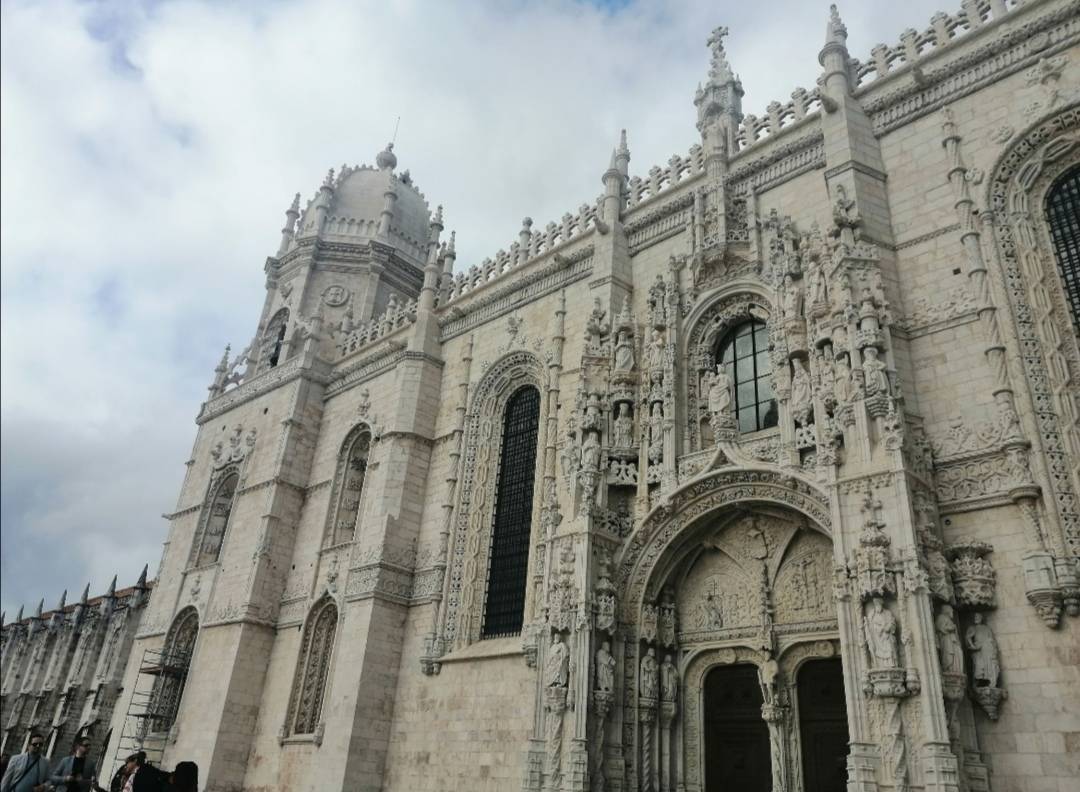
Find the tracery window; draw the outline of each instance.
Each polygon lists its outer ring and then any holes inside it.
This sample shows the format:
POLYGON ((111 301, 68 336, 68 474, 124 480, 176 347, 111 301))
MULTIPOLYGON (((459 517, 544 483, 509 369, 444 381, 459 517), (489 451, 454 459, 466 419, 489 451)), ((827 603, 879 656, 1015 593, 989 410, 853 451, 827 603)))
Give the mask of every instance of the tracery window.
POLYGON ((217 562, 220 553, 224 536, 233 508, 240 475, 236 469, 230 469, 219 475, 217 482, 211 485, 211 493, 204 511, 201 530, 195 555, 194 566, 217 562))
POLYGON ((328 596, 319 601, 309 615, 304 631, 291 698, 287 728, 289 734, 303 735, 316 733, 319 722, 326 688, 338 617, 338 610, 332 599, 328 596))
POLYGON ((174 620, 164 643, 158 667, 159 674, 155 684, 152 731, 164 731, 169 729, 176 720, 199 629, 198 612, 191 606, 181 611, 174 620))
POLYGON ((281 360, 289 318, 289 310, 282 307, 269 321, 262 337, 259 360, 259 369, 264 370, 275 367, 281 360))
POLYGON ((372 435, 366 426, 362 425, 352 430, 344 441, 339 456, 332 497, 328 535, 328 542, 332 545, 350 541, 354 538, 359 518, 361 502, 365 482, 372 435))
POLYGON ((516 635, 520 633, 524 617, 539 418, 540 394, 536 387, 526 386, 513 393, 507 402, 504 417, 501 455, 499 463, 483 625, 481 635, 486 638, 516 635))
POLYGON ((726 335, 718 349, 717 362, 723 365, 733 383, 735 412, 740 432, 751 432, 775 426, 778 421, 777 406, 772 386, 771 364, 768 348, 768 330, 763 322, 752 320, 737 326, 726 335))
POLYGON ((1049 191, 1046 202, 1046 215, 1066 299, 1075 329, 1080 333, 1080 165, 1065 173, 1049 191))

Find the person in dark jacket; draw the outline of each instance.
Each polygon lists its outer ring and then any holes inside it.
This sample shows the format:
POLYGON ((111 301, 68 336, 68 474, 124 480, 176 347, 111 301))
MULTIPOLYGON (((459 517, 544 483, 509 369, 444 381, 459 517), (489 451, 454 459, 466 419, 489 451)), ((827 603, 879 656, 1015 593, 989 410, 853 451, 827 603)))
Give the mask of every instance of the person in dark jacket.
POLYGON ((198 765, 194 762, 188 761, 184 761, 177 764, 170 776, 167 788, 168 792, 197 792, 198 782, 198 765))
POLYGON ((93 760, 87 757, 90 746, 89 738, 81 737, 75 742, 73 754, 63 759, 53 768, 50 779, 56 792, 89 792, 93 787, 97 774, 96 766, 93 760))

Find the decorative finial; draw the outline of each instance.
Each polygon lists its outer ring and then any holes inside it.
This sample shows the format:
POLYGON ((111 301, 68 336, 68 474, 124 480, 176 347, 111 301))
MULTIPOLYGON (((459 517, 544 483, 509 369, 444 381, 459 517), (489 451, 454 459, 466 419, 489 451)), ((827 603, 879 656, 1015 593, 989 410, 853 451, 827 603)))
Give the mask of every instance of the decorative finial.
POLYGON ((16 619, 16 623, 23 621, 24 606, 20 604, 16 619))
POLYGON ((42 617, 44 602, 43 597, 39 602, 37 606, 35 614, 35 618, 39 619, 42 617))
POLYGON ((301 195, 298 191, 294 196, 294 198, 287 212, 288 213, 299 213, 299 208, 301 195))
POLYGON ((115 574, 104 597, 109 598, 115 598, 116 586, 117 581, 117 577, 115 574))
POLYGON ((324 181, 323 187, 332 187, 334 183, 334 176, 335 172, 333 168, 330 168, 324 181))
POLYGON ((139 589, 143 589, 147 588, 147 582, 148 564, 143 566, 143 568, 139 577, 135 585, 135 587, 139 589))
POLYGON ((59 611, 63 611, 66 606, 67 589, 65 589, 61 595, 55 610, 59 612, 59 611))
POLYGON ((447 248, 447 255, 455 255, 456 231, 451 231, 451 233, 447 248))
POLYGON ((393 170, 397 165, 397 157, 393 153, 393 142, 389 142, 383 151, 379 152, 376 157, 376 165, 381 170, 393 170))
POLYGON ((88 603, 90 586, 90 582, 88 581, 81 596, 80 603, 84 605, 88 603))
POLYGON ((712 51, 712 56, 709 74, 711 80, 718 83, 728 82, 735 78, 727 59, 723 44, 723 38, 729 34, 729 29, 725 26, 719 26, 713 30, 706 42, 712 51))
POLYGON ((836 44, 845 45, 847 37, 847 29, 840 17, 837 6, 833 3, 830 7, 830 17, 827 25, 826 38, 826 45, 831 44, 836 44))
POLYGON ((433 226, 434 225, 438 225, 442 228, 443 222, 443 209, 442 205, 438 205, 435 213, 431 222, 433 226))

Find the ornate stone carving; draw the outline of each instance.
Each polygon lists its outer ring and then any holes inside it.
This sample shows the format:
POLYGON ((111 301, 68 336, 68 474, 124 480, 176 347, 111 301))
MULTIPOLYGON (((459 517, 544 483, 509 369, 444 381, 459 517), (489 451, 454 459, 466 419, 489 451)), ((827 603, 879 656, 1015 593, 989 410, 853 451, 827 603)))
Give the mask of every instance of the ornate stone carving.
POLYGON ((972 691, 976 700, 991 720, 997 720, 999 703, 1005 698, 1005 692, 999 685, 1001 671, 998 645, 992 629, 986 624, 982 613, 976 612, 972 618, 972 623, 965 632, 965 643, 970 653, 972 672, 972 691))
POLYGON ((872 670, 888 670, 900 668, 899 655, 897 643, 897 622, 891 611, 885 607, 882 597, 873 597, 863 619, 863 629, 872 670))
POLYGON ((991 545, 980 542, 968 542, 951 545, 945 551, 951 562, 953 579, 957 602, 962 607, 978 609, 993 607, 996 576, 995 571, 985 556, 994 550, 991 545))

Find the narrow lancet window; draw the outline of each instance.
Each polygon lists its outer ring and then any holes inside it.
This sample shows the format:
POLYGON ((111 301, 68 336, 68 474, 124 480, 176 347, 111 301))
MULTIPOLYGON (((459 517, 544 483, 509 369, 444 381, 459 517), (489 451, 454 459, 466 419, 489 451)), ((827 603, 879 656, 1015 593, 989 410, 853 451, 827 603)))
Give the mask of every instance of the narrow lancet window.
POLYGON ((717 362, 723 365, 733 384, 735 412, 740 432, 751 432, 775 426, 778 421, 778 412, 772 385, 771 363, 768 348, 768 332, 765 324, 758 321, 748 321, 734 328, 723 340, 718 351, 717 362))
POLYGON ((289 712, 288 734, 304 735, 315 733, 319 724, 328 678, 330 661, 334 644, 338 615, 337 607, 329 597, 324 597, 312 610, 305 626, 292 694, 289 712))
POLYGON ((203 525, 195 560, 195 566, 217 562, 220 554, 224 537, 233 509, 239 477, 237 472, 233 471, 225 474, 213 488, 203 519, 203 525))
POLYGON ((540 395, 536 387, 528 386, 515 391, 506 404, 501 455, 498 473, 486 599, 482 633, 483 638, 518 635, 523 624, 531 525, 539 416, 540 395))
POLYGON ((156 670, 158 674, 149 714, 151 721, 150 727, 152 731, 167 731, 176 720, 199 630, 198 615, 194 608, 188 607, 179 613, 167 635, 156 670))
POLYGON ((365 483, 370 447, 371 435, 366 427, 357 427, 348 436, 343 444, 338 463, 330 524, 329 543, 332 545, 350 541, 355 537, 359 519, 361 503, 365 483))
POLYGON ((1075 331, 1080 333, 1080 165, 1064 174, 1053 187, 1047 196, 1046 215, 1062 282, 1063 289, 1075 331))
POLYGON ((262 337, 259 361, 259 370, 266 370, 277 366, 282 357, 282 353, 289 319, 289 309, 281 308, 270 320, 262 337))

